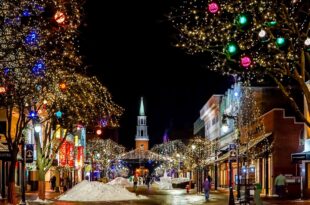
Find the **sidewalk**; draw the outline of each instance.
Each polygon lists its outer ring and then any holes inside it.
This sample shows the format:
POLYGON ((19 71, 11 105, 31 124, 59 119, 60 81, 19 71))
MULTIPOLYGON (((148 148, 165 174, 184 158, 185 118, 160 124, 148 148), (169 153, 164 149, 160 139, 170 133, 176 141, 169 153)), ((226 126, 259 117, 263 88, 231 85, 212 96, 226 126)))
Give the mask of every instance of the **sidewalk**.
MULTIPOLYGON (((45 196, 46 200, 54 199, 54 198, 58 197, 61 193, 58 192, 58 193, 52 190, 51 190, 48 188, 45 193, 45 196)), ((29 191, 31 192, 26 192, 26 200, 36 200, 38 196, 38 191, 29 191)), ((0 205, 6 205, 8 204, 7 199, 0 199, 0 205)), ((21 199, 21 196, 19 192, 17 195, 17 199, 18 205, 21 199)))

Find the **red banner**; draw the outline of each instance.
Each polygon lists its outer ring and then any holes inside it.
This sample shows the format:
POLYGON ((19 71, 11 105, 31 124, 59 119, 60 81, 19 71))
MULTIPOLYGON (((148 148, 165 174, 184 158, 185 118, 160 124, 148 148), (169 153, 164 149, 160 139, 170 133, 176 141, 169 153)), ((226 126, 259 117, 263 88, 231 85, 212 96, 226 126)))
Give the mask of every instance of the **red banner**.
POLYGON ((61 146, 59 153, 59 165, 61 166, 65 166, 67 163, 67 156, 66 158, 67 154, 67 150, 66 152, 67 148, 67 142, 65 141, 61 146))
POLYGON ((76 160, 77 164, 76 162, 76 167, 82 167, 83 163, 84 152, 84 148, 83 146, 79 146, 77 150, 77 162, 76 160))
POLYGON ((67 143, 67 152, 68 162, 68 166, 73 167, 74 167, 74 144, 72 143, 67 143))

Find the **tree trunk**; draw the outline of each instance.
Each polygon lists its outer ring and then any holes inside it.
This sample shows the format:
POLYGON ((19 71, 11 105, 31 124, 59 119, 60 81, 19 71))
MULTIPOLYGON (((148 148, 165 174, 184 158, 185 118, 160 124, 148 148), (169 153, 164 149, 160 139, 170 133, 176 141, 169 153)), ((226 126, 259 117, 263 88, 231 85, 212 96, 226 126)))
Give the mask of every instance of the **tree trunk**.
POLYGON ((45 173, 43 169, 40 169, 38 170, 39 174, 39 190, 38 195, 39 199, 44 200, 45 200, 45 173))
POLYGON ((15 187, 15 178, 16 162, 15 158, 11 160, 11 163, 9 167, 9 178, 8 195, 8 203, 12 204, 16 204, 17 202, 15 187))

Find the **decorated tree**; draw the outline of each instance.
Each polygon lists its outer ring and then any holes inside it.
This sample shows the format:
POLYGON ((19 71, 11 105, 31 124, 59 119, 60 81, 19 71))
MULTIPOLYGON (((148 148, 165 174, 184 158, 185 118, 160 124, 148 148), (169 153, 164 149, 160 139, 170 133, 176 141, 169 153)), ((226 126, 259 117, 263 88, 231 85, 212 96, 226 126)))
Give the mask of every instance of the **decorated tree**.
POLYGON ((160 155, 168 157, 169 159, 165 161, 162 165, 162 168, 166 170, 169 169, 174 168, 176 171, 179 167, 179 165, 182 159, 183 162, 184 155, 184 151, 186 147, 186 145, 180 140, 173 140, 171 141, 165 141, 165 142, 161 144, 157 144, 152 147, 151 151, 160 155))
POLYGON ((299 93, 303 94, 308 108, 310 107, 310 92, 306 82, 310 78, 309 74, 310 60, 310 12, 309 14, 310 2, 307 0, 293 0, 287 1, 283 0, 277 1, 272 0, 252 1, 216 0, 212 1, 195 0, 191 1, 183 1, 183 4, 171 12, 170 19, 178 32, 178 40, 176 46, 181 48, 192 54, 207 53, 213 58, 208 65, 208 69, 220 72, 223 74, 237 74, 244 79, 249 80, 253 82, 266 84, 273 80, 290 102, 295 109, 297 113, 305 122, 310 127, 310 123, 307 117, 308 113, 303 113, 303 108, 298 106, 298 96, 294 95, 294 90, 299 90, 299 93))
POLYGON ((86 127, 93 124, 97 124, 103 121, 106 122, 104 126, 109 126, 113 127, 118 126, 118 119, 122 113, 122 109, 113 102, 110 94, 106 88, 94 77, 92 78, 74 73, 73 74, 66 72, 60 71, 53 76, 53 81, 50 81, 48 90, 44 90, 41 94, 32 112, 37 113, 33 120, 34 123, 43 127, 42 137, 35 133, 35 138, 37 155, 37 159, 36 163, 39 174, 39 199, 45 199, 45 175, 51 166, 58 152, 67 138, 68 134, 73 134, 82 126, 86 127), (61 132, 61 136, 57 134, 61 132))
POLYGON ((118 161, 120 155, 125 153, 125 147, 122 146, 110 139, 106 139, 94 138, 92 139, 87 141, 87 145, 86 152, 92 167, 94 163, 98 166, 99 170, 103 171, 103 174, 106 175, 109 168, 112 164, 114 161, 114 163, 118 161))
POLYGON ((206 166, 208 157, 211 155, 211 142, 207 138, 199 136, 194 136, 189 142, 186 148, 185 154, 186 158, 185 163, 185 167, 187 167, 187 169, 192 171, 196 171, 196 183, 197 191, 201 191, 202 189, 201 185, 203 181, 202 177, 202 173, 206 166))
POLYGON ((72 1, 36 0, 30 1, 28 0, 18 1, 5 0, 0 2, 1 29, 0 36, 0 104, 7 122, 7 132, 5 136, 11 156, 10 162, 8 198, 9 203, 14 203, 15 179, 15 167, 19 146, 24 139, 23 132, 26 127, 31 123, 36 116, 34 110, 42 93, 48 92, 51 87, 49 84, 53 76, 59 69, 72 71, 76 67, 81 65, 80 57, 76 55, 76 31, 80 22, 80 1, 72 1))

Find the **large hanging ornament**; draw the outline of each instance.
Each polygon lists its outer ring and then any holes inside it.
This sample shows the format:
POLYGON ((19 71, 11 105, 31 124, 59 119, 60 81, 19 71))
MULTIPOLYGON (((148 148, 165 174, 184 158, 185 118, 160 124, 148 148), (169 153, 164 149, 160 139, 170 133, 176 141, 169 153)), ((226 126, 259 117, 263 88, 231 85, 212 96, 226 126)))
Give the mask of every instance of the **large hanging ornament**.
POLYGON ((286 45, 286 39, 283 37, 279 37, 277 38, 276 39, 276 43, 277 47, 281 48, 282 47, 286 45))
POLYGON ((55 21, 59 24, 65 23, 64 22, 66 18, 64 13, 60 11, 57 11, 54 16, 55 21))
POLYGON ((248 15, 243 13, 241 14, 240 14, 236 17, 235 21, 237 25, 241 28, 244 28, 248 26, 250 22, 250 19, 248 15))
POLYGON ((247 68, 251 65, 252 61, 250 57, 248 56, 243 56, 242 58, 241 56, 240 62, 242 67, 247 68))
POLYGON ((208 6, 208 11, 213 14, 217 13, 218 12, 220 7, 219 6, 216 2, 211 2, 208 6))
POLYGON ((238 50, 238 45, 234 42, 230 42, 226 45, 226 49, 225 49, 227 54, 230 56, 232 56, 236 54, 237 54, 238 50))

